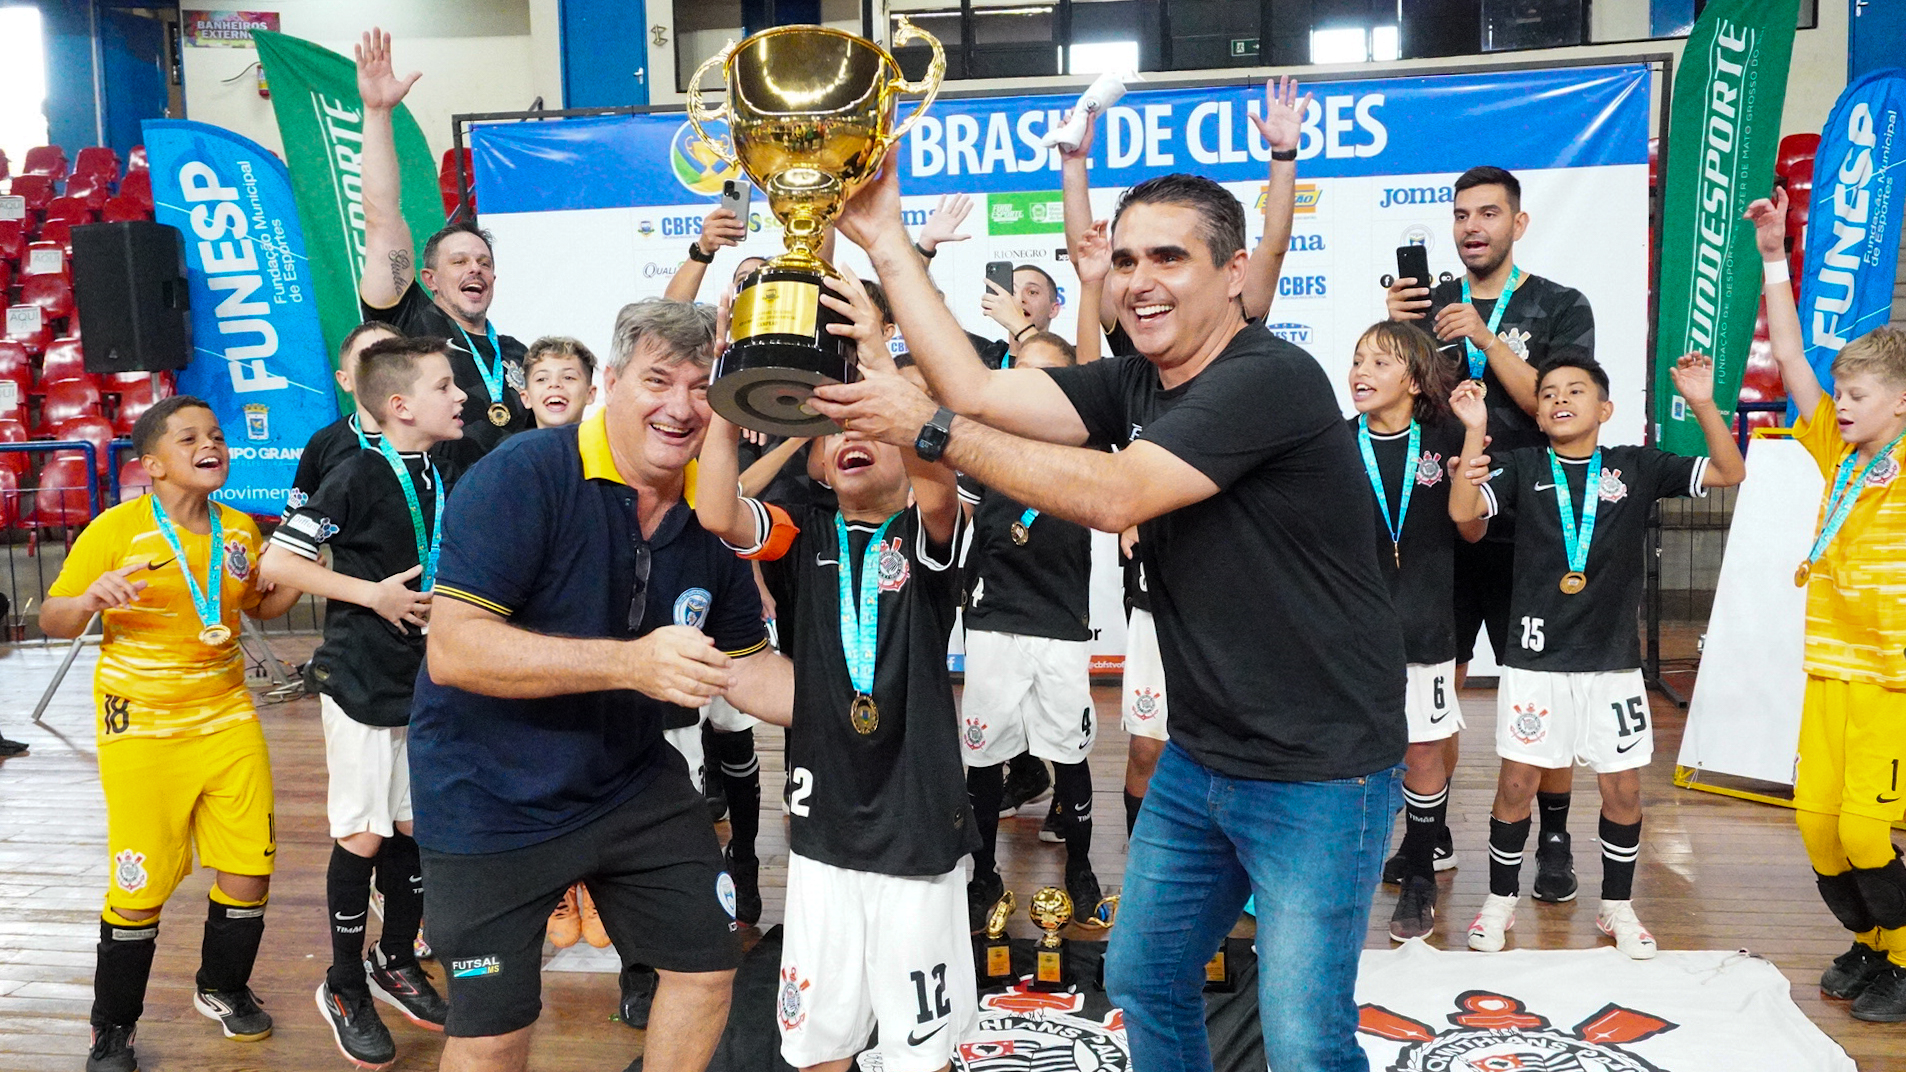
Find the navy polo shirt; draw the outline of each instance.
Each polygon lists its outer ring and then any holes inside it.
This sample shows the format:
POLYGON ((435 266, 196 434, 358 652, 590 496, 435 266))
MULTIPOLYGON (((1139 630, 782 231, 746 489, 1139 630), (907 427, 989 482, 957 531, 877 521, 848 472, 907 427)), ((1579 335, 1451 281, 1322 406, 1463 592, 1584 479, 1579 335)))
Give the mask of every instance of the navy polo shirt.
MULTIPOLYGON (((672 623, 698 627, 731 657, 753 654, 767 645, 758 592, 749 565, 700 527, 689 503, 677 503, 647 541, 651 560, 643 619, 635 634, 627 628, 641 538, 634 491, 619 479, 611 457, 602 413, 578 425, 513 435, 466 473, 446 505, 436 593, 503 615, 513 626, 534 632, 580 638, 632 638, 672 623)), ((537 844, 587 824, 641 792, 664 761, 663 720, 679 708, 630 690, 589 692, 534 699, 495 698, 433 683, 427 660, 417 678, 408 737, 416 841, 435 852, 468 854, 494 852, 537 844)))

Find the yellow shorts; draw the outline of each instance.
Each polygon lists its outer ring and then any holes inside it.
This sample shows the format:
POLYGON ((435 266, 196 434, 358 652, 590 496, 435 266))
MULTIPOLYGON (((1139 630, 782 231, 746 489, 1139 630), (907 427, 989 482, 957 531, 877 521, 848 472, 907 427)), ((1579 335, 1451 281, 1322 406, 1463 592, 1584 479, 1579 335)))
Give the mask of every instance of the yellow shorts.
POLYGON ((266 742, 256 719, 211 734, 166 738, 123 738, 99 748, 99 767, 108 810, 108 849, 111 866, 108 902, 113 908, 143 910, 159 908, 191 870, 194 848, 202 865, 238 875, 270 875, 276 854, 272 778, 266 742))
POLYGON ((1906 817, 1906 737, 1906 692, 1868 683, 1809 676, 1805 688, 1793 803, 1798 809, 1827 815, 1852 814, 1891 823, 1906 817))

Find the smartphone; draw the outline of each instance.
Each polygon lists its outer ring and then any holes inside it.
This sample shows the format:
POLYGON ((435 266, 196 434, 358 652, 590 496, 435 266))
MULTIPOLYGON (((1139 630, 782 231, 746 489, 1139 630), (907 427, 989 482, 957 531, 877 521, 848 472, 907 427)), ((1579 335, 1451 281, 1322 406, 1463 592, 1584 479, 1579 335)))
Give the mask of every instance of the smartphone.
POLYGON ((1414 279, 1417 286, 1433 287, 1435 282, 1430 272, 1426 247, 1420 244, 1411 244, 1396 247, 1397 279, 1414 279))
POLYGON ((985 279, 996 284, 1008 295, 1014 292, 1013 267, 1012 262, 996 261, 987 263, 985 270, 985 279))
POLYGON ((752 191, 751 185, 744 177, 724 180, 719 200, 720 207, 728 208, 745 227, 748 223, 752 191))

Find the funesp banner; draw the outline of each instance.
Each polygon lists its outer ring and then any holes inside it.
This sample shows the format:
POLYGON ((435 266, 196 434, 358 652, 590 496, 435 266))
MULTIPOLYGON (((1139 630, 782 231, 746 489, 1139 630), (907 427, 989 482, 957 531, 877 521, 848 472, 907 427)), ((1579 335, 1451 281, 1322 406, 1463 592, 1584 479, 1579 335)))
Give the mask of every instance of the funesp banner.
POLYGON ((184 120, 150 120, 142 124, 158 222, 179 228, 184 234, 195 353, 178 376, 178 392, 197 396, 210 403, 225 432, 232 459, 228 483, 214 498, 248 513, 276 516, 282 509, 303 447, 313 433, 339 417, 303 237, 287 171, 275 155, 249 140, 217 126, 184 120))

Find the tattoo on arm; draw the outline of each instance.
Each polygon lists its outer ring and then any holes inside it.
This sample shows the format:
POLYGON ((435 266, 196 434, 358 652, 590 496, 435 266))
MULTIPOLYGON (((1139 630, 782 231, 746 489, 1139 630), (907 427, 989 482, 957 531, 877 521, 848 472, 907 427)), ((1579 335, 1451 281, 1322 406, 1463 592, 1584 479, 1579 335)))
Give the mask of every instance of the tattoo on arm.
POLYGON ((407 275, 410 270, 412 261, 410 251, 401 249, 391 250, 388 256, 390 263, 393 286, 401 292, 408 283, 407 275))

